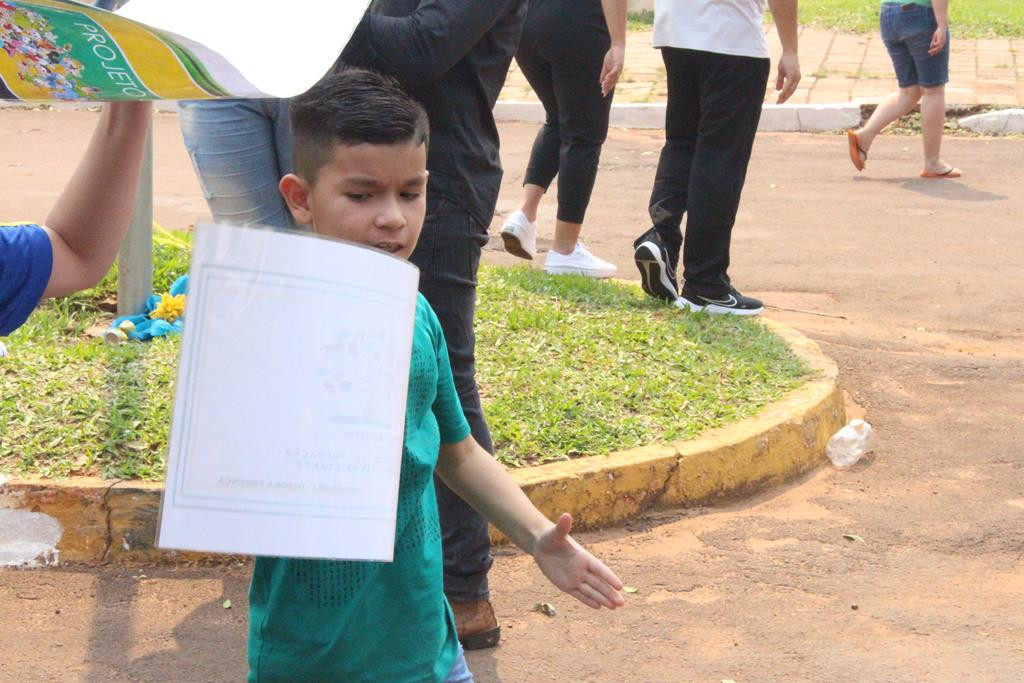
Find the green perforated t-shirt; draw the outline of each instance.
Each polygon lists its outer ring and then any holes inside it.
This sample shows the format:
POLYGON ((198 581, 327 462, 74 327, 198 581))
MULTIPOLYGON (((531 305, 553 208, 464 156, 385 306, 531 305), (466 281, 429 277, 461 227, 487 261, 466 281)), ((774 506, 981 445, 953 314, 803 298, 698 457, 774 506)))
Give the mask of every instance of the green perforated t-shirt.
POLYGON ((455 388, 443 334, 435 314, 421 294, 416 308, 398 503, 394 559, 392 563, 256 558, 250 590, 249 681, 310 681, 381 682, 444 681, 457 656, 457 640, 453 616, 443 593, 442 557, 439 522, 433 480, 440 444, 460 442, 470 434, 455 388))

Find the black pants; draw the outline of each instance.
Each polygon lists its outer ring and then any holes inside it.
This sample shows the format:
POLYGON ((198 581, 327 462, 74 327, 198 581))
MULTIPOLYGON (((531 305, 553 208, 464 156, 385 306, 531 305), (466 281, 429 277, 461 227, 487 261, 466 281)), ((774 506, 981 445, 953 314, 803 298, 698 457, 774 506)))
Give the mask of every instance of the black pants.
MULTIPOLYGON (((440 195, 432 194, 428 196, 427 214, 419 241, 409 260, 420 269, 420 290, 437 315, 444 333, 457 391, 474 439, 489 452, 493 452, 492 440, 484 418, 475 377, 475 337, 473 324, 475 312, 477 274, 482 248, 487 242, 487 228, 473 219, 467 211, 440 195)), ((435 483, 442 534, 445 594, 454 602, 468 602, 489 597, 487 575, 492 562, 488 524, 475 510, 435 477, 435 483)))
POLYGON ((674 266, 678 263, 680 246, 683 242, 680 227, 684 212, 687 217, 683 263, 683 278, 687 290, 710 297, 728 295, 730 282, 727 274, 731 235, 762 106, 769 70, 769 59, 734 56, 686 49, 662 48, 668 79, 668 99, 666 117, 666 142, 662 150, 648 210, 655 229, 668 248, 674 266))
POLYGON ((555 176, 559 177, 557 219, 571 223, 582 223, 594 186, 602 143, 606 139, 612 95, 602 96, 599 81, 604 57, 610 46, 610 38, 599 0, 532 0, 516 56, 517 63, 544 106, 547 119, 534 142, 524 181, 547 189, 555 176))

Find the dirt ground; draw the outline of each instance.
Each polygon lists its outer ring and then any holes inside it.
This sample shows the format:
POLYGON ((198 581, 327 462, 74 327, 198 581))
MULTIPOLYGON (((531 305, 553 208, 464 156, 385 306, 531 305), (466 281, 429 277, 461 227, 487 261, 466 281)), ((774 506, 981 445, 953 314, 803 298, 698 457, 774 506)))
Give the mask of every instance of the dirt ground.
MULTIPOLYGON (((947 139, 944 155, 966 171, 963 181, 920 181, 919 138, 880 137, 865 173, 857 175, 846 158, 845 138, 831 135, 760 134, 733 240, 731 273, 737 285, 778 308, 769 313, 813 337, 840 365, 842 383, 879 432, 876 453, 847 473, 824 468, 787 487, 719 508, 656 512, 623 527, 581 537, 638 590, 618 612, 593 612, 556 593, 521 553, 499 550, 491 582, 504 636, 500 648, 468 655, 478 682, 545 681, 1019 681, 1024 667, 1024 432, 1024 140, 947 139), (555 605, 554 618, 531 611, 537 601, 555 605)), ((143 567, 0 572, 0 681, 223 681, 244 677, 247 566, 193 569, 143 567)), ((41 218, 84 144, 93 114, 0 111, 0 190, 4 219, 41 218)), ((634 279, 630 243, 648 224, 644 211, 660 148, 658 131, 611 132, 584 234, 591 248, 634 279)), ((171 114, 156 119, 156 219, 167 227, 184 228, 207 214, 171 114)), ((504 124, 502 130, 507 177, 498 212, 513 210, 534 128, 504 124)), ((486 260, 509 263, 494 239, 486 260)), ((542 223, 550 227, 552 201, 542 209, 542 223)))

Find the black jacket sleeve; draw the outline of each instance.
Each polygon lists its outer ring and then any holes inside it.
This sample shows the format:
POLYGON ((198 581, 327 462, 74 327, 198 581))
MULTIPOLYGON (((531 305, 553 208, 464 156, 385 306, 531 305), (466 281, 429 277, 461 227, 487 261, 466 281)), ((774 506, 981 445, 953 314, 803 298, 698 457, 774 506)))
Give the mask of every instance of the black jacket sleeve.
POLYGON ((394 76, 404 82, 425 85, 439 79, 476 45, 507 11, 511 0, 423 0, 411 14, 399 17, 391 17, 367 11, 342 53, 341 61, 350 65, 374 68, 394 76))

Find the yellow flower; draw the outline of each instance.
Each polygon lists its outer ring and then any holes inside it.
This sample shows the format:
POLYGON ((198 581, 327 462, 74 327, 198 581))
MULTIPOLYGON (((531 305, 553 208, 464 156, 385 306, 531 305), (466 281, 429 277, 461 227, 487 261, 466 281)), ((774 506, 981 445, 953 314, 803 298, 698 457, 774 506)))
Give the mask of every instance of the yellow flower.
POLYGON ((164 319, 169 323, 173 323, 184 314, 186 298, 184 294, 178 295, 162 294, 161 299, 159 303, 150 314, 150 318, 155 319, 164 319))

